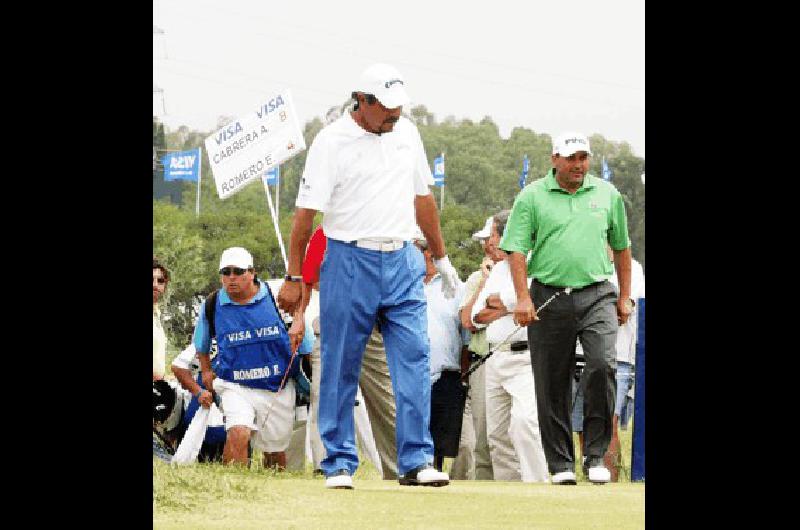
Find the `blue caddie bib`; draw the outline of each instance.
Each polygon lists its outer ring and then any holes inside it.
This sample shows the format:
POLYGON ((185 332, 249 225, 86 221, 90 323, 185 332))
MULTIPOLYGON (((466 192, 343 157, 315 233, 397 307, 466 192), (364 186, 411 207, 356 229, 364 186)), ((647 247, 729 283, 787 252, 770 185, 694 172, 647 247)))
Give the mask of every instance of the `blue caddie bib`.
MULTIPOLYGON (((278 312, 270 291, 267 289, 266 295, 256 302, 244 305, 222 304, 217 296, 215 323, 218 350, 216 374, 221 379, 248 387, 277 391, 287 368, 291 355, 290 343, 287 330, 278 312)), ((295 362, 291 368, 289 377, 293 376, 300 364, 295 362)))

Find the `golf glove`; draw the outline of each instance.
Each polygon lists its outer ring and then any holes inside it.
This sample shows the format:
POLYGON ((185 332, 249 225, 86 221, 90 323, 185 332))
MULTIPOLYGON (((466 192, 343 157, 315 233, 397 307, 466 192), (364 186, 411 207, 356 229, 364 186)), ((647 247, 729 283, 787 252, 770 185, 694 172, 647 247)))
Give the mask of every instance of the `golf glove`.
POLYGON ((440 259, 434 259, 434 264, 442 279, 442 291, 446 299, 454 298, 455 293, 458 285, 461 281, 457 272, 450 262, 449 258, 446 255, 440 259))

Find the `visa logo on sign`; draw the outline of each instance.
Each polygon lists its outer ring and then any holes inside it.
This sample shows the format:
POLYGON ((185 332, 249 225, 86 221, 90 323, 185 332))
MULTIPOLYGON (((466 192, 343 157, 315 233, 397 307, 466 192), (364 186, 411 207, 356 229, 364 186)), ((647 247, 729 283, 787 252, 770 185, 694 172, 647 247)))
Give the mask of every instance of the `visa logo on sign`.
POLYGON ((225 128, 221 129, 215 138, 217 145, 220 145, 224 141, 226 141, 233 137, 237 134, 243 131, 241 125, 238 121, 233 124, 229 125, 225 128))
POLYGON ((256 112, 259 118, 263 118, 270 113, 275 111, 279 107, 285 104, 281 96, 280 95, 265 104, 258 110, 256 112))
POLYGON ((182 156, 172 157, 170 160, 170 169, 189 169, 193 168, 196 159, 196 155, 192 155, 190 156, 182 156))

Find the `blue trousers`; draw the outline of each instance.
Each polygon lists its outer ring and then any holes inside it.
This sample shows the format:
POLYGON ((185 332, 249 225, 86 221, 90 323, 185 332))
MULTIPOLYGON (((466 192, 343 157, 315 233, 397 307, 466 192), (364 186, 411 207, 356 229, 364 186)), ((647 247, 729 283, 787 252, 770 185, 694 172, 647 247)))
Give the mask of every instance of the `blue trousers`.
POLYGON ((329 475, 340 469, 345 469, 352 475, 359 465, 355 439, 353 411, 363 353, 369 336, 377 320, 383 337, 396 406, 396 437, 398 472, 404 474, 414 468, 433 462, 433 442, 429 431, 430 403, 429 343, 427 332, 426 300, 422 280, 425 270, 424 257, 412 244, 390 253, 364 249, 329 238, 320 274, 320 328, 322 375, 320 381, 319 417, 318 424, 326 455, 320 464, 324 474, 329 475))

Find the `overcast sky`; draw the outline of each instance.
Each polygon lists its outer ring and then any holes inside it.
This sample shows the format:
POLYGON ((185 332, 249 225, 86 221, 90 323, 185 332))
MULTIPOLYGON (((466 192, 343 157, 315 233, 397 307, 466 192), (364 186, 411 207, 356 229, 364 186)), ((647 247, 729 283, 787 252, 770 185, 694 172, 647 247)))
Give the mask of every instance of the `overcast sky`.
POLYGON ((570 0, 565 2, 536 0, 411 0, 372 2, 328 0, 154 0, 154 84, 163 90, 165 116, 160 97, 154 96, 154 111, 171 130, 181 125, 208 132, 215 128, 219 115, 237 116, 253 111, 266 99, 287 88, 291 90, 301 124, 346 101, 360 72, 375 61, 393 64, 404 75, 412 106, 422 104, 440 121, 449 115, 477 121, 488 115, 496 122, 505 138, 518 125, 553 136, 567 130, 601 134, 609 140, 628 142, 637 156, 645 156, 644 67, 644 0, 570 0), (156 36, 156 26, 165 33, 156 36))

